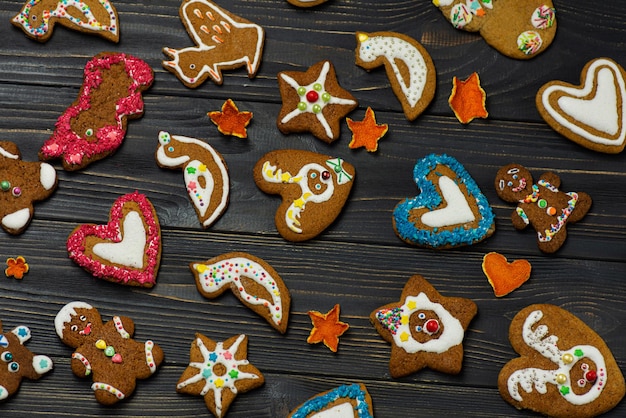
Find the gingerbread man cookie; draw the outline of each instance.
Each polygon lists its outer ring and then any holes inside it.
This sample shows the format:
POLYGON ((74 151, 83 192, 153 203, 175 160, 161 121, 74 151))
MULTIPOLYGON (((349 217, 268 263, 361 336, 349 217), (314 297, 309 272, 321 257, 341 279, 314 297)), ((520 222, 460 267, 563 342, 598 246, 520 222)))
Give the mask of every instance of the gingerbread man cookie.
POLYGON ((18 326, 11 331, 6 333, 2 333, 2 323, 0 320, 0 401, 4 400, 15 393, 18 389, 23 378, 34 380, 38 379, 53 368, 53 362, 48 356, 40 355, 35 355, 23 344, 31 338, 31 333, 29 328, 25 326, 18 326))
POLYGON ((546 253, 556 252, 564 243, 567 236, 566 225, 581 220, 586 214, 590 208, 592 201, 591 197, 583 192, 563 192, 558 189, 561 182, 559 176, 551 172, 544 173, 535 185, 531 174, 526 168, 518 164, 510 164, 503 167, 498 171, 495 181, 495 186, 498 196, 505 201, 517 204, 517 208, 512 214, 512 222, 515 229, 522 230, 531 224, 537 232, 537 238, 539 249, 546 253))
POLYGON ((55 169, 49 164, 38 162, 27 162, 22 160, 18 146, 11 142, 0 141, 0 222, 3 229, 9 233, 15 235, 22 233, 28 226, 34 214, 33 202, 43 200, 49 197, 55 190, 58 182, 55 169))
POLYGON ((71 366, 73 373, 80 377, 92 376, 93 382, 92 387, 97 401, 104 405, 111 405, 127 397, 134 391, 137 379, 146 379, 156 372, 164 357, 161 348, 150 340, 141 343, 133 339, 134 323, 131 318, 115 315, 111 321, 103 323, 98 310, 87 303, 79 301, 67 303, 55 316, 55 326, 57 334, 66 345, 76 349, 72 355, 71 366))
POLYGON ((86 33, 95 34, 114 42, 118 42, 119 38, 118 16, 115 7, 107 0, 28 0, 19 13, 10 22, 24 31, 27 36, 41 42, 45 42, 51 37, 56 23, 71 29, 86 33))
POLYGON ((433 0, 434 5, 440 9, 448 21, 456 28, 471 32, 479 32, 486 42, 500 52, 512 58, 521 59, 531 58, 542 52, 551 44, 556 33, 556 14, 552 0, 433 0))
POLYGON ((144 109, 142 93, 150 87, 154 79, 152 70, 148 64, 141 59, 122 53, 102 52, 90 60, 86 65, 84 71, 84 80, 77 99, 58 119, 53 134, 44 144, 39 153, 40 160, 62 159, 64 169, 69 171, 80 169, 115 152, 121 145, 126 134, 127 120, 138 118, 143 114, 144 109))

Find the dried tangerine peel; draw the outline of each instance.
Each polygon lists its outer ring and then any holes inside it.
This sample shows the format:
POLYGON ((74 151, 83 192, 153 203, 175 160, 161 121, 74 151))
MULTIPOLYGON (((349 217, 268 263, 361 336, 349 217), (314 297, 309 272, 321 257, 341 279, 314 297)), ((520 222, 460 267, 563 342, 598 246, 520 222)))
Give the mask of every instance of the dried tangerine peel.
POLYGON ((13 277, 16 279, 22 279, 24 275, 29 272, 29 266, 24 257, 20 256, 14 258, 11 257, 6 260, 7 267, 5 270, 5 275, 8 277, 13 277))
POLYGON ((333 352, 338 352, 339 337, 345 333, 349 329, 349 324, 339 321, 340 309, 339 304, 336 304, 332 309, 325 314, 323 314, 318 311, 309 311, 308 314, 312 321, 313 327, 307 340, 308 344, 316 344, 321 342, 333 352))
POLYGON ((351 142, 349 144, 349 148, 354 149, 364 147, 369 152, 374 152, 378 150, 378 142, 388 131, 388 124, 378 124, 376 120, 375 113, 369 106, 366 111, 364 119, 361 121, 355 121, 349 118, 345 118, 349 128, 353 133, 351 142))
POLYGON ((482 118, 484 119, 488 117, 488 113, 486 109, 486 93, 480 84, 480 80, 478 75, 475 71, 465 80, 460 80, 456 77, 453 78, 453 86, 451 94, 448 101, 450 106, 458 120, 463 124, 467 124, 476 118, 482 118))
POLYGON ((212 111, 207 113, 207 115, 216 126, 221 133, 225 135, 234 136, 240 138, 247 138, 247 131, 246 127, 249 125, 254 113, 245 111, 241 112, 231 98, 229 99, 222 104, 221 111, 212 111))
POLYGON ((518 288, 530 278, 531 270, 531 265, 527 260, 521 259, 508 262, 507 258, 496 252, 491 252, 483 256, 482 269, 494 291, 495 297, 501 297, 510 293, 518 288))

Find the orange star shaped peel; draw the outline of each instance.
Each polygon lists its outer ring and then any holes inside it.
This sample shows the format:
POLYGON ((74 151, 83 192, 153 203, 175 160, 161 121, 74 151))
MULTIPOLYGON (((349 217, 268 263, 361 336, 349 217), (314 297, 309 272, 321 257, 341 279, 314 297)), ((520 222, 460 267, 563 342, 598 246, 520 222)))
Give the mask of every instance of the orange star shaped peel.
POLYGON ((5 261, 8 267, 5 270, 5 275, 8 277, 13 277, 17 279, 22 279, 24 275, 29 271, 29 266, 26 262, 24 257, 20 256, 16 258, 9 258, 5 261))
POLYGON ((221 111, 212 111, 207 113, 207 115, 217 127, 221 134, 235 136, 241 138, 247 138, 247 132, 246 128, 250 122, 253 116, 253 112, 240 112, 238 108, 235 104, 232 99, 228 99, 222 106, 221 111))
POLYGON ((338 352, 339 336, 343 335, 348 330, 349 324, 339 321, 340 307, 337 303, 332 309, 325 314, 323 314, 317 311, 309 311, 308 314, 312 321, 313 327, 307 340, 308 344, 316 344, 322 342, 333 352, 338 352))
POLYGON ((480 80, 478 75, 475 71, 465 80, 460 81, 457 77, 453 77, 453 86, 451 94, 448 101, 450 106, 458 120, 465 125, 470 122, 475 118, 487 118, 488 114, 486 107, 486 94, 480 85, 480 80))
POLYGON ((354 149, 361 147, 365 147, 368 152, 375 152, 378 148, 378 142, 388 131, 388 124, 379 124, 376 122, 375 113, 369 106, 366 111, 364 119, 361 121, 354 121, 350 118, 346 118, 347 123, 349 128, 353 134, 351 142, 349 144, 349 148, 354 149))

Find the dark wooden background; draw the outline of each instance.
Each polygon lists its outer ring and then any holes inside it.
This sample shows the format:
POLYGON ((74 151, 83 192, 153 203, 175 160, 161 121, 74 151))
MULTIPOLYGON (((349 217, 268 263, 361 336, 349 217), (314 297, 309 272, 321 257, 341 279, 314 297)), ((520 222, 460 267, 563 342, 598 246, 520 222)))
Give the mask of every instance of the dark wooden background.
MULTIPOLYGON (((193 91, 161 67, 163 46, 180 48, 192 44, 178 16, 179 0, 115 0, 122 30, 119 45, 59 27, 45 45, 32 41, 8 22, 25 1, 0 1, 0 139, 18 143, 25 160, 33 161, 58 117, 77 96, 85 63, 98 52, 109 50, 130 53, 147 61, 155 71, 155 84, 145 95, 144 118, 130 122, 127 138, 116 154, 79 172, 67 173, 57 164, 61 184, 51 199, 36 205, 34 221, 22 236, 0 235, 0 262, 22 254, 32 268, 22 281, 0 276, 0 317, 6 331, 22 323, 32 328, 31 351, 52 356, 56 368, 37 382, 24 381, 18 394, 0 406, 0 416, 208 416, 203 399, 176 394, 175 384, 188 362, 189 347, 196 331, 221 341, 240 332, 249 335, 249 360, 266 375, 265 386, 237 397, 229 412, 230 417, 282 417, 310 396, 345 383, 364 382, 371 393, 376 417, 527 416, 501 400, 496 385, 498 371, 515 354, 508 341, 508 324, 516 312, 531 303, 555 303, 580 317, 606 340, 622 369, 626 370, 626 153, 611 156, 589 151, 559 136, 542 121, 534 105, 535 92, 547 81, 558 79, 577 84, 585 62, 604 55, 626 66, 626 18, 623 1, 555 0, 559 25, 555 41, 545 53, 529 61, 515 61, 499 54, 477 35, 456 31, 429 0, 333 0, 313 9, 297 9, 283 0, 219 1, 227 9, 265 27, 267 40, 258 76, 250 81, 243 69, 226 73, 223 87, 208 81, 193 91), (398 300, 406 279, 419 272, 445 295, 472 298, 480 309, 464 339, 465 357, 462 374, 455 376, 424 370, 402 379, 391 379, 387 370, 390 348, 369 323, 368 316, 374 308, 398 300), (390 224, 393 207, 402 199, 419 193, 411 177, 416 160, 432 152, 450 154, 463 163, 487 196, 497 216, 495 234, 479 245, 441 252, 411 247, 397 239, 390 224), (152 339, 163 347, 167 360, 154 377, 139 383, 135 395, 113 407, 101 407, 93 397, 90 381, 76 378, 68 367, 71 350, 54 333, 53 317, 70 300, 84 300, 98 307, 105 320, 120 313, 135 320, 137 340, 152 339), (301 244, 287 243, 276 233, 273 218, 280 199, 260 193, 252 179, 251 167, 266 151, 286 148, 305 149, 340 156, 357 166, 356 184, 340 218, 320 237, 301 244), (155 206, 162 227, 163 255, 157 286, 150 290, 125 287, 94 279, 68 259, 64 244, 70 231, 79 223, 105 223, 114 199, 135 189, 147 195, 155 206), (274 125, 281 104, 275 75, 282 70, 303 71, 324 58, 334 62, 341 85, 359 99, 359 108, 349 116, 361 121, 367 106, 374 108, 379 122, 390 127, 376 154, 347 148, 351 134, 344 122, 341 138, 330 146, 307 134, 284 136, 274 125), (562 177, 562 190, 590 192, 595 203, 583 222, 570 227, 567 243, 553 256, 539 252, 533 231, 514 231, 509 218, 513 207, 498 199, 492 185, 498 167, 511 162, 523 163, 535 176, 552 169, 562 177), (288 333, 282 336, 228 293, 211 302, 198 293, 187 264, 230 251, 247 251, 268 261, 281 275, 292 293, 292 306, 288 333), (412 123, 405 120, 382 67, 369 73, 354 65, 355 31, 403 32, 423 43, 435 62, 438 80, 435 100, 422 116, 412 123), (222 153, 230 169, 232 190, 228 210, 212 228, 203 230, 186 195, 180 172, 158 168, 154 158, 159 130, 204 139, 222 153), (496 250, 511 259, 527 258, 533 265, 531 280, 510 295, 497 300, 480 267, 483 255, 496 250), (447 103, 453 75, 463 78, 477 70, 487 93, 488 118, 463 126, 457 121, 447 103), (307 310, 325 311, 339 302, 343 321, 351 324, 335 355, 324 346, 305 343, 311 328, 307 310), (219 108, 228 97, 254 116, 245 140, 221 135, 205 113, 219 108)), ((624 401, 609 416, 626 416, 624 401)))

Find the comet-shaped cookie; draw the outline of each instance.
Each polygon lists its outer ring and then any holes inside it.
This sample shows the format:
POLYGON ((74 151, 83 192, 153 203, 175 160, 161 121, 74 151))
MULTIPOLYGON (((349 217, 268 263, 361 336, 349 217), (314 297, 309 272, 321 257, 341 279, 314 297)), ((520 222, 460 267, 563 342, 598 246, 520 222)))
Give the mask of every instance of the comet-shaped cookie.
POLYGON ((190 268, 196 279, 196 284, 199 292, 204 296, 211 299, 220 295, 229 288, 242 303, 267 320, 269 324, 281 333, 285 333, 287 327, 290 303, 290 295, 288 289, 279 275, 270 265, 263 260, 243 252, 234 252, 224 254, 202 262, 190 262, 190 268))
POLYGON ((436 85, 436 77, 435 68, 430 56, 424 47, 415 40, 403 34, 392 32, 381 32, 371 33, 357 32, 356 64, 369 71, 384 64, 385 69, 393 90, 400 101, 406 118, 411 121, 417 118, 431 102, 434 96, 436 85))
POLYGON ((229 177, 226 165, 221 155, 212 147, 199 139, 175 135, 171 135, 167 132, 161 131, 159 135, 159 146, 156 152, 156 159, 159 166, 173 169, 182 168, 187 191, 202 225, 206 228, 215 222, 227 208, 229 196, 229 177))
POLYGON ((52 35, 55 23, 80 32, 95 34, 114 42, 118 42, 119 38, 118 16, 115 7, 107 0, 28 0, 20 12, 12 18, 11 23, 24 31, 27 36, 41 42, 47 41, 52 35))

